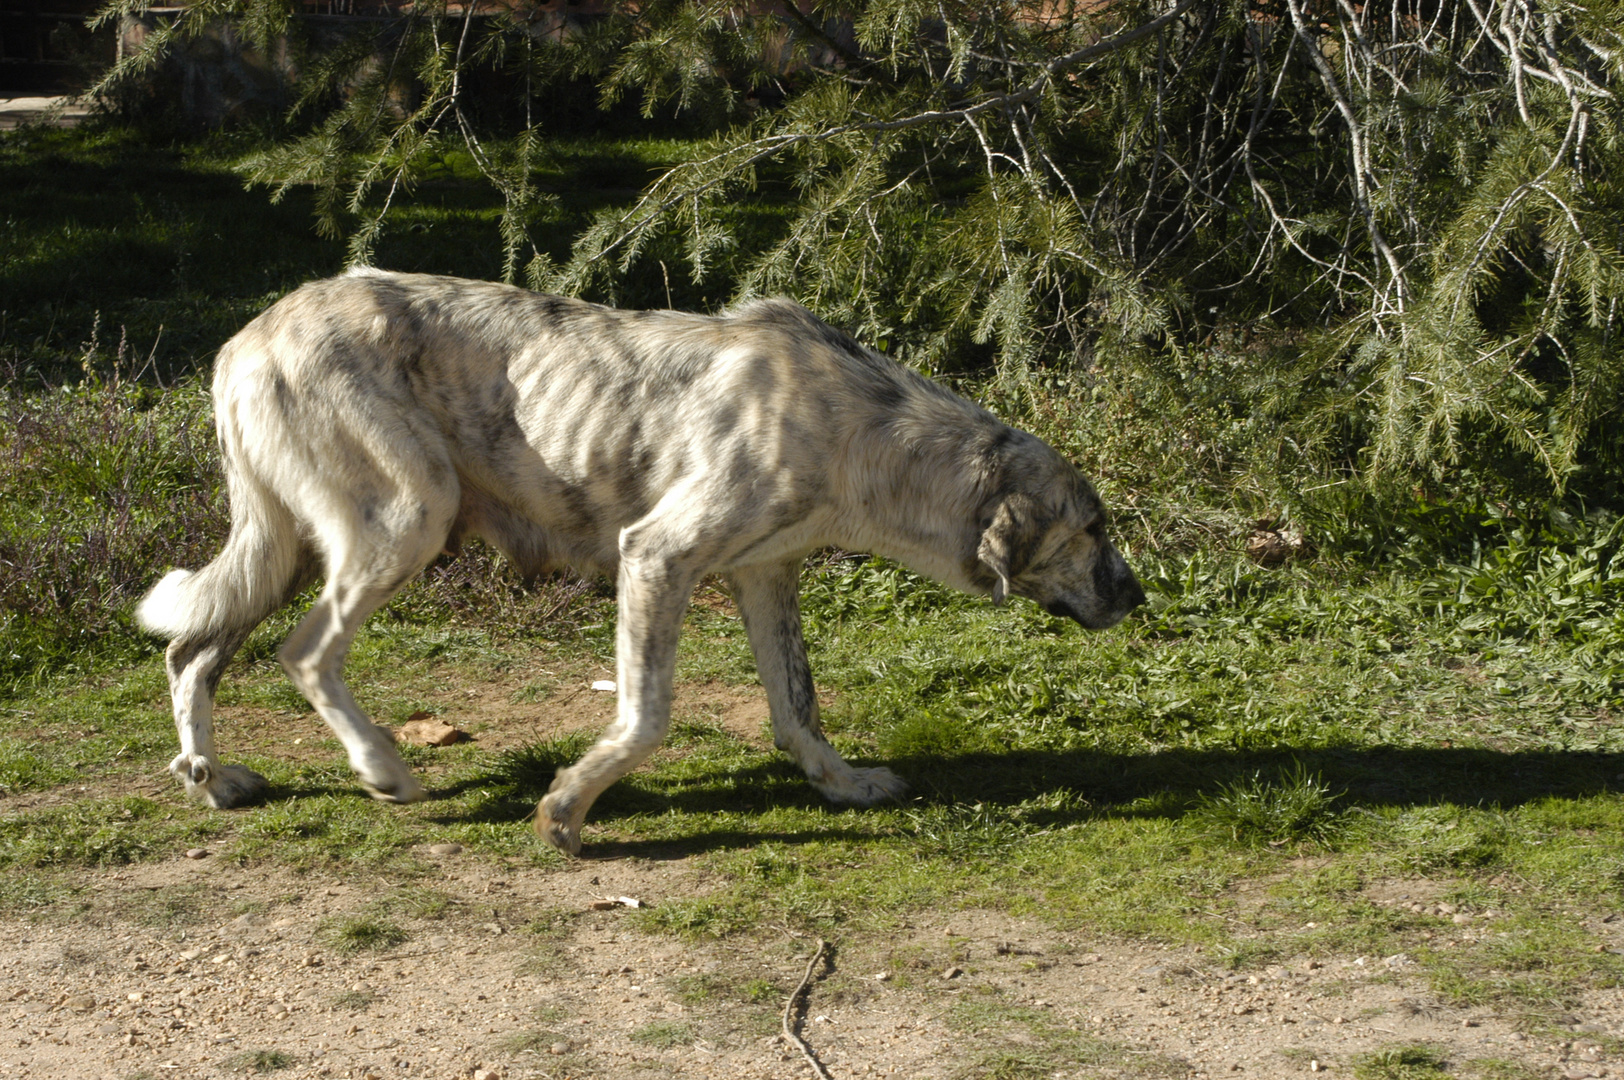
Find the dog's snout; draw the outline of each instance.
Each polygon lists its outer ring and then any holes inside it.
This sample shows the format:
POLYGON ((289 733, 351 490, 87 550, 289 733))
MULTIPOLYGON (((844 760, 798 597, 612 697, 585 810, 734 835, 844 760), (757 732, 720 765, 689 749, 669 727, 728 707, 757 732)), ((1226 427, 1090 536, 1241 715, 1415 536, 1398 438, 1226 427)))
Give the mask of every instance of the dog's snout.
POLYGON ((1130 610, 1146 604, 1148 599, 1140 583, 1130 569, 1124 564, 1121 576, 1118 585, 1118 594, 1124 607, 1130 610))

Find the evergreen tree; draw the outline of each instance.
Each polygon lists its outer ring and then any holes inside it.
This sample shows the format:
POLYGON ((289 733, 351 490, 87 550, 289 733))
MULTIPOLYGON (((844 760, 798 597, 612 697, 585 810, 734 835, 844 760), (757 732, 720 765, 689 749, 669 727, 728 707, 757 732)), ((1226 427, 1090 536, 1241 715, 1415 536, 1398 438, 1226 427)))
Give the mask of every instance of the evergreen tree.
MULTIPOLYGON (((1044 364, 1075 364, 1103 374, 1124 366, 1177 382, 1215 335, 1292 347, 1252 350, 1246 408, 1280 418, 1298 443, 1353 447, 1363 476, 1441 474, 1484 441, 1512 448, 1559 486, 1586 459, 1611 452, 1624 365, 1614 344, 1623 285, 1619 66, 1624 50, 1621 0, 1214 0, 805 0, 769 10, 713 0, 635 0, 568 34, 521 5, 496 18, 431 0, 306 62, 293 111, 311 126, 255 162, 252 176, 279 194, 295 183, 317 187, 322 229, 349 235, 351 258, 363 262, 434 146, 458 140, 506 204, 500 230, 508 276, 544 289, 615 299, 625 276, 649 260, 679 257, 691 280, 715 282, 739 296, 789 294, 921 367, 940 369, 977 354, 1016 385, 1044 364), (526 228, 541 201, 531 175, 549 133, 534 104, 587 80, 605 105, 635 99, 645 112, 716 117, 716 135, 649 186, 632 208, 599 214, 561 262, 536 249, 526 228), (793 209, 774 236, 743 229, 737 207, 767 184, 793 191, 793 209), (470 106, 471 73, 496 71, 513 98, 506 113, 470 106)), ((199 0, 108 75, 106 88, 146 71, 171 42, 227 16, 267 43, 293 28, 290 0, 199 0)), ((115 0, 103 17, 140 11, 144 0, 115 0)))

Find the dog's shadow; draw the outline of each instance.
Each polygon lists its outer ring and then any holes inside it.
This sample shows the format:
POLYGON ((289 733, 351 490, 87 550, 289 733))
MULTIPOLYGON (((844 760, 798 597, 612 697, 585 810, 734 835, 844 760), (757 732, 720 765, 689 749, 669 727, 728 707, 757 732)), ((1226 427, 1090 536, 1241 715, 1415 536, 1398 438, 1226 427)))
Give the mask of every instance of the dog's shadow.
MULTIPOLYGON (((1550 797, 1576 798, 1624 791, 1624 754, 1576 751, 1501 751, 1473 748, 1282 748, 1267 751, 1167 750, 1139 754, 1076 750, 909 756, 883 762, 909 781, 908 820, 977 808, 1018 812, 1027 828, 1057 828, 1090 820, 1186 816, 1224 792, 1311 781, 1339 811, 1448 804, 1503 810, 1550 797)), ((787 760, 769 759, 699 780, 667 781, 636 774, 611 788, 595 805, 588 821, 603 824, 675 813, 693 820, 692 831, 661 839, 595 842, 588 846, 595 855, 671 858, 758 845, 878 839, 909 829, 892 815, 837 811, 804 828, 784 830, 738 828, 738 814, 828 807, 787 760)), ((488 772, 468 776, 435 792, 448 803, 479 789, 488 795, 471 810, 459 809, 439 817, 444 823, 522 821, 531 813, 558 768, 573 760, 573 753, 531 747, 527 757, 502 756, 488 772)))

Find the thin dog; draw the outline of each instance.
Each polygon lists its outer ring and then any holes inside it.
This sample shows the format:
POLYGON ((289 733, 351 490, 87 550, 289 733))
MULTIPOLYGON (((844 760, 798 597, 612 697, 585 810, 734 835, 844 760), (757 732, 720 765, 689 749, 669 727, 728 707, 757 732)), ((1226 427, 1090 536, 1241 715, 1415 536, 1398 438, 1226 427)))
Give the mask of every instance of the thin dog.
POLYGON ((557 849, 578 854, 586 812, 601 792, 648 757, 668 731, 678 630, 696 582, 718 571, 732 588, 768 699, 775 742, 833 803, 867 805, 900 795, 906 784, 888 769, 848 765, 823 736, 801 628, 797 578, 806 555, 828 545, 882 554, 970 593, 1024 596, 1091 629, 1111 627, 1145 599, 1140 584, 1107 536, 1104 509, 1087 479, 1047 444, 862 345, 787 300, 756 301, 717 317, 666 311, 623 311, 491 283, 363 269, 301 287, 258 316, 219 351, 212 386, 232 519, 224 550, 201 571, 173 570, 140 603, 138 621, 170 641, 165 658, 182 750, 169 766, 192 796, 221 809, 263 797, 264 778, 218 759, 213 739, 213 697, 224 667, 254 627, 322 573, 325 587, 277 654, 287 675, 342 741, 351 766, 374 797, 405 803, 425 796, 387 732, 362 714, 342 679, 343 660, 364 620, 442 552, 477 534, 532 576, 565 566, 614 576, 618 588, 618 718, 580 762, 560 772, 536 811, 535 830, 557 849))

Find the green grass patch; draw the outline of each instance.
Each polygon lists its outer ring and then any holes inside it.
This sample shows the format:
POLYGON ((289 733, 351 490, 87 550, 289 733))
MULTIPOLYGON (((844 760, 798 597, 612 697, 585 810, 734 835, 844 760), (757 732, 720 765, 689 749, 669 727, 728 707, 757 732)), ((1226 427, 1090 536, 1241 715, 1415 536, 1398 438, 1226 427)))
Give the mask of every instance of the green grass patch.
POLYGON ((1443 1080, 1450 1075, 1448 1062, 1430 1047, 1406 1046, 1385 1049, 1360 1056, 1355 1061, 1353 1074, 1356 1080, 1443 1080))
POLYGON ((368 915, 331 918, 318 927, 317 938, 334 951, 345 953, 388 950, 404 943, 410 939, 409 933, 398 925, 380 917, 368 915))
POLYGON ((221 1067, 230 1072, 268 1073, 294 1066, 298 1059, 285 1051, 261 1049, 241 1052, 231 1055, 220 1062, 221 1067))
POLYGON ((632 1031, 629 1036, 630 1040, 639 1045, 657 1049, 670 1049, 690 1044, 697 1038, 697 1032, 693 1025, 683 1021, 659 1020, 642 1026, 632 1031))

